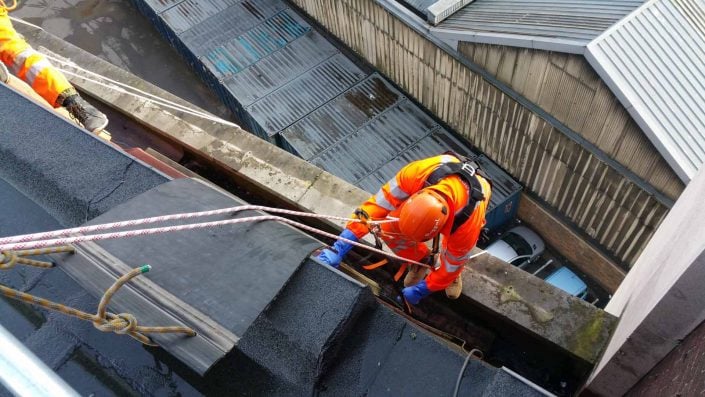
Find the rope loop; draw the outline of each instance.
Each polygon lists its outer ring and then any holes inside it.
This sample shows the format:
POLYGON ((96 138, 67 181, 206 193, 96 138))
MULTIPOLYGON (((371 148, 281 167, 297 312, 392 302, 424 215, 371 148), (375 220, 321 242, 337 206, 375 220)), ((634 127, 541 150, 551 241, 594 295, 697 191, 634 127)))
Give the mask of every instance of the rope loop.
POLYGON ((13 250, 7 250, 0 252, 2 256, 2 260, 0 260, 0 269, 5 270, 11 269, 16 265, 18 258, 17 253, 13 250))

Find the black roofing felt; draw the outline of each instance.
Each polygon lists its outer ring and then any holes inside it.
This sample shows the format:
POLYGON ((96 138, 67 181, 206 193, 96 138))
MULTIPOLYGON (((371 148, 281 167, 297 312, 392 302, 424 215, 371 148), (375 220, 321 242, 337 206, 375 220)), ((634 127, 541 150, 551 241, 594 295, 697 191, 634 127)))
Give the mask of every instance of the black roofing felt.
MULTIPOLYGON (((293 228, 273 221, 243 223, 208 229, 193 230, 133 238, 101 241, 99 245, 127 264, 138 266, 146 262, 154 267, 149 278, 184 301, 232 331, 236 336, 242 336, 255 319, 277 294, 301 263, 312 251, 321 246, 320 242, 293 228)), ((233 196, 212 188, 196 180, 178 179, 157 187, 95 219, 90 223, 102 223, 160 215, 226 208, 248 204, 233 196)), ((264 215, 260 212, 246 211, 233 216, 228 214, 171 223, 162 223, 152 226, 201 222, 264 215)))
POLYGON ((61 223, 65 225, 78 225, 102 213, 120 203, 166 181, 166 177, 126 156, 102 140, 77 127, 4 85, 0 83, 0 108, 2 112, 0 127, 0 157, 2 161, 0 168, 0 177, 18 188, 30 197, 61 223))

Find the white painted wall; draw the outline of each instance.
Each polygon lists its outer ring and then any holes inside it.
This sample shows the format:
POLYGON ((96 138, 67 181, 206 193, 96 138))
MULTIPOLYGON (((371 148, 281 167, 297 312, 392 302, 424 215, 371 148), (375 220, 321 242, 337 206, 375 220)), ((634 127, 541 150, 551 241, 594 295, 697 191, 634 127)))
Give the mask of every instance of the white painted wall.
POLYGON ((700 323, 705 319, 705 231, 705 173, 702 168, 685 190, 665 219, 607 306, 605 310, 621 319, 603 356, 588 382, 588 389, 603 395, 621 395, 628 390, 700 323))

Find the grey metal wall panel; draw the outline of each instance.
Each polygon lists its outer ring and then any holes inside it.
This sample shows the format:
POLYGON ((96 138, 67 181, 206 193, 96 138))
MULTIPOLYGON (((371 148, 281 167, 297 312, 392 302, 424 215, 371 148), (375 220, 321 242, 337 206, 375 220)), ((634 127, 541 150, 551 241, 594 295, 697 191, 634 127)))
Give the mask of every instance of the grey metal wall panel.
POLYGON ((323 152, 310 159, 311 162, 348 181, 356 184, 362 179, 396 157, 401 152, 413 145, 430 133, 438 124, 408 100, 404 100, 360 129, 340 140, 323 152))
POLYGON ((438 25, 439 28, 464 31, 547 37, 565 39, 590 41, 642 4, 642 0, 534 0, 478 0, 456 12, 438 25))
POLYGON ((287 5, 279 0, 259 0, 255 1, 242 1, 217 13, 211 17, 179 35, 180 39, 193 53, 197 57, 204 55, 235 37, 239 36, 285 9, 287 5))
POLYGON ((376 192, 382 184, 389 180, 404 166, 410 162, 437 155, 449 150, 470 157, 475 157, 476 155, 467 145, 456 138, 446 130, 438 126, 429 134, 413 145, 407 148, 374 172, 361 179, 357 184, 359 187, 372 193, 376 192))
POLYGON ((302 38, 294 41, 288 45, 240 72, 227 77, 223 82, 237 99, 242 106, 248 106, 298 77, 298 76, 339 52, 336 48, 317 32, 309 30, 302 38))
POLYGON ((219 78, 223 78, 232 74, 237 73, 254 64, 302 36, 312 28, 291 10, 284 10, 244 33, 234 38, 204 55, 202 62, 219 78))
POLYGON ((140 0, 151 8, 155 13, 160 13, 180 3, 185 0, 140 0))
POLYGON ((342 93, 358 82, 365 78, 366 74, 344 55, 337 54, 303 74, 295 80, 253 104, 246 109, 259 123, 270 136, 277 133, 342 93))
MULTIPOLYGON (((221 0, 186 0, 164 11, 161 16, 166 24, 177 34, 185 31, 222 11, 224 5, 221 0)), ((228 0, 233 3, 238 0, 228 0)))
POLYGON ((282 132, 282 137, 287 143, 287 149, 307 160, 327 149, 346 136, 353 133, 398 102, 405 97, 385 81, 379 74, 375 73, 362 82, 294 124, 282 132))
POLYGON ((705 98, 705 6, 701 0, 659 0, 649 2, 589 45, 587 56, 588 60, 607 83, 664 157, 686 183, 692 178, 705 160, 705 116, 703 109, 705 98))

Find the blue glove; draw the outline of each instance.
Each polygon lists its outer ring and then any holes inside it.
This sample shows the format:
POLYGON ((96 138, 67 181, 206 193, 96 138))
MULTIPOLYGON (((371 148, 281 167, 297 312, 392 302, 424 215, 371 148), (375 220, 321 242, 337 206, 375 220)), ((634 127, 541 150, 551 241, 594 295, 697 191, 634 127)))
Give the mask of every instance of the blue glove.
MULTIPOLYGON (((353 245, 341 240, 337 240, 334 244, 332 248, 324 249, 317 257, 320 261, 333 267, 338 268, 343 258, 353 247, 353 245)), ((356 242, 358 241, 357 236, 351 231, 349 229, 345 229, 339 236, 356 242)))
POLYGON ((402 293, 404 297, 408 303, 414 305, 418 304, 421 299, 429 295, 431 292, 428 288, 425 280, 423 280, 415 285, 403 288, 402 293))

